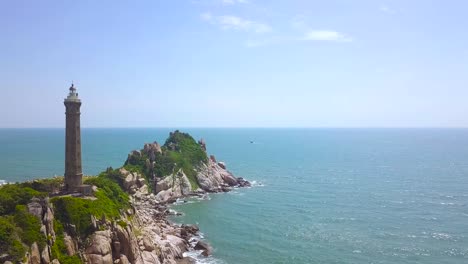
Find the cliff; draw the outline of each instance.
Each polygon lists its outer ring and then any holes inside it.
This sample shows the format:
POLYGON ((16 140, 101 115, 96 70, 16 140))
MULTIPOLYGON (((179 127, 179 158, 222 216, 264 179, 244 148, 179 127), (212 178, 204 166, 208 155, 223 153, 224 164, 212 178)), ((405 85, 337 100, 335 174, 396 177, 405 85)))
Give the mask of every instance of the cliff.
POLYGON ((188 134, 174 131, 162 147, 157 143, 144 144, 143 149, 131 152, 122 168, 116 169, 109 168, 96 177, 85 177, 84 183, 92 186, 92 193, 85 195, 76 193, 72 194, 61 193, 63 186, 63 178, 46 179, 16 184, 11 184, 0 187, 0 263, 29 263, 33 264, 62 263, 160 263, 165 264, 190 263, 190 260, 183 257, 183 253, 194 248, 203 250, 204 255, 210 255, 211 247, 202 241, 198 241, 198 227, 189 225, 179 226, 169 222, 166 218, 170 211, 166 205, 180 197, 191 195, 201 195, 206 192, 228 191, 234 186, 246 186, 250 184, 241 178, 235 178, 226 168, 225 163, 217 162, 214 156, 208 157, 204 140, 197 142, 188 134))

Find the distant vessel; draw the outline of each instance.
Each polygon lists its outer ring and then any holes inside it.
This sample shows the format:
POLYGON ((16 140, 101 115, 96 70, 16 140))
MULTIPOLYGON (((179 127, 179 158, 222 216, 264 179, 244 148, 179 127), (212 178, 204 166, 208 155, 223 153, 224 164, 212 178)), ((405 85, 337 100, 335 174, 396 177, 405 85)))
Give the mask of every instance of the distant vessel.
POLYGON ((253 143, 255 142, 251 140, 250 143, 254 144, 253 143))

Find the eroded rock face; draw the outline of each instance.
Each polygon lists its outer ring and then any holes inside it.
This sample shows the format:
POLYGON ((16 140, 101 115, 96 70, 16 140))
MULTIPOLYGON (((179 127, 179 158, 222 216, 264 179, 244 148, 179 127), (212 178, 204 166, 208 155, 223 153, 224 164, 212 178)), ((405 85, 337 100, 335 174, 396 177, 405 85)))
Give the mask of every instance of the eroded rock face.
POLYGON ((97 231, 91 236, 91 240, 90 245, 86 250, 87 255, 88 254, 94 254, 104 256, 112 252, 111 245, 111 234, 110 230, 106 230, 104 231, 97 231))
POLYGON ((147 186, 146 186, 144 177, 141 175, 135 172, 130 172, 123 168, 122 168, 118 171, 122 174, 124 181, 123 179, 123 183, 124 191, 125 191, 131 194, 133 194, 137 192, 138 191, 143 192, 142 188, 147 190, 147 186))
POLYGON ((64 236, 64 242, 67 253, 67 255, 72 256, 76 254, 77 250, 77 246, 75 242, 72 238, 72 237, 65 233, 64 236))
POLYGON ((32 214, 38 218, 40 220, 42 220, 43 211, 43 207, 41 203, 40 204, 40 199, 36 198, 32 198, 30 203, 27 204, 28 210, 28 212, 32 214))
POLYGON ((30 263, 33 264, 41 264, 41 259, 40 255, 39 248, 36 242, 34 242, 31 247, 30 263))
POLYGON ((190 182, 185 174, 181 168, 179 171, 172 175, 170 175, 161 180, 157 182, 155 187, 156 191, 156 199, 161 202, 165 202, 190 194, 192 188, 190 182))
POLYGON ((239 184, 238 180, 226 169, 225 163, 221 162, 216 162, 216 159, 213 157, 209 159, 208 164, 203 164, 199 169, 196 177, 197 177, 198 182, 203 190, 209 192, 216 192, 223 191, 224 187, 229 186, 238 186, 239 184))
POLYGON ((120 243, 121 252, 120 253, 126 256, 130 263, 135 263, 135 262, 139 257, 139 248, 137 239, 134 234, 128 225, 126 229, 120 226, 118 224, 115 228, 115 233, 116 231, 117 238, 120 243))
POLYGON ((43 264, 48 264, 50 263, 49 246, 47 246, 49 245, 45 246, 41 254, 41 259, 43 264))

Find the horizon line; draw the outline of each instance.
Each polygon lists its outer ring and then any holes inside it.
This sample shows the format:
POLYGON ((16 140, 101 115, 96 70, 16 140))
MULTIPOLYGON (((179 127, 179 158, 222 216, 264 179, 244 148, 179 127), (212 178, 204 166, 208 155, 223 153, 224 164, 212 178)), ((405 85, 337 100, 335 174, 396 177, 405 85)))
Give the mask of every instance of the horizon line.
MULTIPOLYGON (((280 126, 267 126, 263 127, 249 126, 207 126, 179 126, 181 127, 173 126, 149 127, 140 126, 130 127, 108 126, 110 127, 83 127, 80 129, 176 129, 174 130, 181 129, 468 129, 468 126, 348 126, 350 127, 342 126, 290 126, 286 127, 280 126)), ((0 127, 0 129, 65 129, 65 127, 0 127)))

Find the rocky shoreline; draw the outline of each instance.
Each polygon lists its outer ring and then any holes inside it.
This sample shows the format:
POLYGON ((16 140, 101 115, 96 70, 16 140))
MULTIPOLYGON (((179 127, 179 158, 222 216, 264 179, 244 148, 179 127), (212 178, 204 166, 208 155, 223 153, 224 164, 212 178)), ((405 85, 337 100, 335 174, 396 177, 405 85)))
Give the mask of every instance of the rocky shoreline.
MULTIPOLYGON (((169 221, 168 217, 175 212, 168 207, 179 199, 191 197, 204 197, 209 193, 227 192, 239 187, 249 187, 250 183, 242 178, 237 178, 228 171, 224 162, 218 162, 215 157, 207 155, 205 142, 201 140, 197 142, 187 134, 175 130, 162 148, 157 142, 145 144, 143 149, 130 152, 124 166, 116 170, 109 168, 97 177, 87 177, 90 193, 63 193, 63 181, 58 178, 28 182, 17 185, 25 193, 38 191, 39 197, 28 198, 23 205, 27 214, 36 219, 30 219, 31 223, 37 222, 37 239, 30 242, 21 242, 27 253, 19 263, 38 264, 72 264, 79 263, 102 264, 170 264, 195 263, 195 259, 183 255, 193 250, 208 258, 212 252, 211 246, 200 238, 199 228, 194 225, 180 225, 169 221), (106 216, 104 212, 89 211, 89 207, 104 205, 115 206, 106 216), (118 200, 123 202, 120 206, 114 202, 118 200)), ((12 264, 13 256, 0 251, 0 263, 12 264)))
MULTIPOLYGON (((137 238, 140 250, 147 251, 140 254, 146 257, 141 259, 144 262, 134 262, 137 263, 158 263, 148 261, 155 258, 155 252, 147 252, 153 248, 147 245, 154 244, 160 248, 164 248, 160 263, 195 263, 195 260, 189 257, 183 257, 185 252, 196 250, 201 250, 204 257, 211 255, 212 249, 210 245, 200 239, 198 226, 192 225, 180 225, 173 223, 168 220, 168 216, 176 214, 176 212, 170 209, 169 205, 180 199, 191 197, 196 197, 203 198, 209 193, 228 192, 237 187, 251 187, 250 183, 242 178, 236 178, 226 169, 226 165, 222 162, 216 162, 215 156, 211 156, 208 163, 199 170, 197 174, 197 178, 203 187, 192 191, 187 188, 188 182, 187 177, 183 171, 179 171, 174 175, 167 177, 162 181, 156 183, 156 194, 149 193, 146 185, 139 185, 139 183, 144 182, 139 174, 129 172, 124 169, 119 170, 123 175, 127 175, 125 180, 129 192, 133 193, 131 196, 131 203, 134 210, 135 219, 134 224, 139 227, 144 235, 141 237, 137 238)), ((125 260, 121 263, 128 263, 125 260)))

